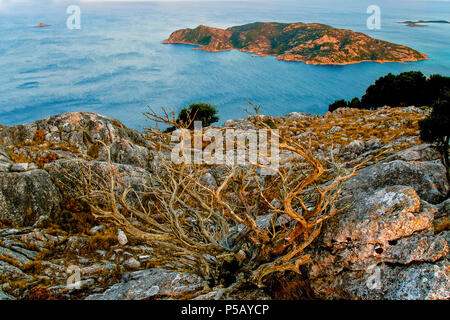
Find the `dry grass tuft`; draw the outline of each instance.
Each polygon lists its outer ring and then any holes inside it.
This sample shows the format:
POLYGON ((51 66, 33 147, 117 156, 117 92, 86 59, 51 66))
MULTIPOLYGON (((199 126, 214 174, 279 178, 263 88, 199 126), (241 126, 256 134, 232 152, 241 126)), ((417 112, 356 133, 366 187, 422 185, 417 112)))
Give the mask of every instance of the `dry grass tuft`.
POLYGON ((47 287, 42 287, 36 286, 31 288, 29 294, 24 298, 27 300, 57 300, 57 297, 53 296, 51 292, 47 287))

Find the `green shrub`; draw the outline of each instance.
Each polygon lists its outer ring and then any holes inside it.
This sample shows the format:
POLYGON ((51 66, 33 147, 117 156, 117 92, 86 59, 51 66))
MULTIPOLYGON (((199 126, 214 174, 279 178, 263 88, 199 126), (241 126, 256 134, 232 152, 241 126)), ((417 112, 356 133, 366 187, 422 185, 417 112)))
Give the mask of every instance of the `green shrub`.
POLYGON ((391 73, 376 80, 374 84, 370 85, 361 99, 355 98, 350 102, 343 100, 338 100, 329 106, 329 112, 341 107, 349 107, 363 109, 376 109, 383 106, 399 107, 412 105, 419 106, 425 106, 430 105, 439 98, 442 94, 450 89, 450 77, 448 77, 437 74, 432 75, 427 79, 424 74, 419 71, 402 72, 397 75, 391 73))
POLYGON ((350 101, 348 102, 342 99, 341 100, 337 100, 333 103, 329 105, 329 107, 328 111, 332 112, 337 109, 340 108, 344 107, 355 108, 361 108, 361 102, 359 98, 355 97, 350 101))
MULTIPOLYGON (((219 120, 217 116, 217 111, 216 107, 210 104, 201 102, 192 104, 187 108, 183 108, 180 112, 177 119, 177 123, 181 125, 185 126, 189 129, 194 129, 194 121, 201 121, 203 127, 207 127, 219 120)), ((168 132, 175 130, 175 127, 171 127, 166 130, 168 132)))
POLYGON ((361 102, 359 98, 356 97, 354 98, 348 103, 348 107, 353 108, 361 108, 361 102))
POLYGON ((343 99, 339 100, 337 100, 331 104, 330 103, 329 107, 328 111, 330 112, 334 112, 333 111, 339 108, 346 107, 348 106, 348 103, 343 99))
POLYGON ((447 170, 447 177, 450 182, 449 171, 449 154, 450 124, 450 92, 448 92, 435 102, 432 106, 432 112, 428 117, 420 121, 419 120, 420 133, 421 139, 425 142, 433 143, 442 156, 442 161, 447 170))
POLYGON ((381 107, 385 105, 396 107, 400 106, 419 105, 427 104, 426 97, 426 85, 427 79, 420 71, 411 71, 409 72, 405 72, 398 75, 389 74, 376 80, 374 84, 368 87, 365 94, 362 98, 361 105, 370 109, 381 107))
POLYGON ((432 102, 438 100, 445 92, 450 90, 450 77, 448 77, 442 76, 438 74, 435 74, 430 76, 430 77, 427 81, 426 89, 427 97, 427 101, 431 103, 432 102))

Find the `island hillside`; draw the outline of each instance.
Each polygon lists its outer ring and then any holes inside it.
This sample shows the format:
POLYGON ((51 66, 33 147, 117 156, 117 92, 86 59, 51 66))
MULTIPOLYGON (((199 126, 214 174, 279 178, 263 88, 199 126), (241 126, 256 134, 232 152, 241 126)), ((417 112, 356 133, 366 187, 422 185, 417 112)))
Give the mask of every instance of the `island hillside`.
POLYGON ((235 49, 264 56, 276 56, 279 60, 304 62, 308 64, 325 65, 340 65, 371 61, 382 63, 387 62, 405 62, 423 60, 428 58, 426 54, 419 52, 408 47, 372 38, 362 33, 344 29, 337 29, 327 25, 316 23, 309 24, 301 23, 269 23, 257 22, 249 24, 222 29, 205 26, 201 25, 194 29, 183 29, 175 31, 164 43, 169 44, 184 44, 199 45, 201 50, 216 52, 235 49))
POLYGON ((397 23, 403 24, 409 27, 424 27, 428 26, 427 24, 446 24, 450 24, 450 22, 445 20, 424 20, 412 21, 408 20, 408 21, 399 22, 397 23))

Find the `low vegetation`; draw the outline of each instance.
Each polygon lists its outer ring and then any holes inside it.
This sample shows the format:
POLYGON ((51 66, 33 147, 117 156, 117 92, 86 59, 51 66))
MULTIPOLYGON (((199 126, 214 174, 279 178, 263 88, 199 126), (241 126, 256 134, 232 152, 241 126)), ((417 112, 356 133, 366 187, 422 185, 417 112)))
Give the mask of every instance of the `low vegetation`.
MULTIPOLYGON (((144 243, 153 248, 152 258, 147 265, 200 274, 212 287, 223 286, 229 292, 247 286, 267 284, 273 275, 281 271, 300 273, 300 267, 310 261, 310 256, 304 251, 320 233, 324 221, 341 211, 336 201, 344 184, 365 162, 346 169, 338 167, 331 154, 329 166, 336 166, 324 179, 325 167, 315 155, 310 140, 301 141, 290 136, 288 131, 281 129, 279 135, 281 152, 288 152, 298 157, 293 166, 273 170, 274 175, 260 176, 260 168, 270 169, 259 163, 245 166, 232 164, 214 165, 214 172, 222 172, 216 177, 217 185, 206 184, 202 178, 210 172, 212 166, 205 164, 177 164, 171 161, 171 135, 154 128, 148 128, 147 137, 161 156, 157 159, 151 176, 137 189, 123 183, 117 167, 110 159, 108 177, 100 176, 88 165, 84 166, 81 175, 77 177, 79 197, 89 205, 95 217, 109 220, 126 232, 130 239, 144 243), (267 227, 260 224, 259 217, 271 213, 267 227)), ((157 123, 189 131, 193 118, 181 122, 172 115, 159 116, 152 111, 145 115, 157 123)), ((277 125, 274 120, 270 121, 259 115, 259 107, 254 107, 255 113, 251 118, 255 126, 268 129, 277 125)))
POLYGON ((448 77, 437 74, 431 75, 428 79, 419 71, 402 72, 396 76, 391 73, 376 80, 375 83, 368 87, 365 94, 360 99, 356 97, 350 101, 338 100, 329 105, 329 111, 333 111, 338 108, 345 107, 364 109, 376 109, 383 106, 402 107, 413 105, 417 107, 426 106, 430 106, 443 95, 446 91, 450 90, 450 77, 448 77))
POLYGON ((450 165, 449 152, 450 128, 450 90, 448 92, 432 104, 432 113, 426 118, 419 122, 421 139, 425 142, 433 143, 442 156, 442 162, 446 168, 448 181, 450 182, 450 178, 449 169, 450 165))
MULTIPOLYGON (((210 104, 201 102, 188 105, 190 107, 184 108, 180 111, 176 121, 177 125, 185 127, 189 129, 194 129, 194 121, 201 121, 203 127, 207 127, 219 120, 216 107, 210 104)), ((176 130, 177 126, 170 126, 165 132, 171 132, 176 130)))

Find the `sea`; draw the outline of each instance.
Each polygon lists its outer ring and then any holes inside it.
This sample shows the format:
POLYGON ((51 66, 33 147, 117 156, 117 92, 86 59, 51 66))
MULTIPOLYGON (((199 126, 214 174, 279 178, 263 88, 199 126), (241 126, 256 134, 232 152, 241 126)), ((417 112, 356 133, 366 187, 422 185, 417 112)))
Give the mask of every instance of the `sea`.
POLYGON ((89 111, 116 118, 128 126, 141 131, 147 124, 143 113, 150 108, 160 113, 161 107, 176 112, 192 103, 205 102, 215 105, 219 111, 220 122, 245 116, 249 101, 261 107, 261 113, 277 116, 296 111, 323 115, 334 100, 361 97, 367 87, 379 77, 391 72, 395 74, 412 70, 420 70, 427 76, 437 73, 450 77, 450 24, 430 24, 426 27, 408 27, 396 22, 408 20, 450 20, 450 2, 422 0, 314 0, 284 1, 280 0, 244 1, 108 1, 20 0, 0 0, 0 124, 9 125, 29 122, 60 113, 74 111, 89 111), (236 50, 214 53, 195 50, 189 45, 169 45, 161 43, 174 31, 181 28, 193 28, 201 24, 222 28, 256 22, 315 22, 365 33, 376 38, 408 46, 429 55, 429 60, 409 63, 378 63, 370 62, 341 66, 317 66, 296 62, 279 61, 273 57, 257 57, 236 50), (373 12, 367 13, 368 6, 379 7, 380 29, 368 29, 367 21, 373 12), (73 19, 73 11, 67 10, 70 5, 79 6, 79 29, 67 26, 67 20, 73 19), (41 22, 52 26, 41 28, 34 27, 41 22))

